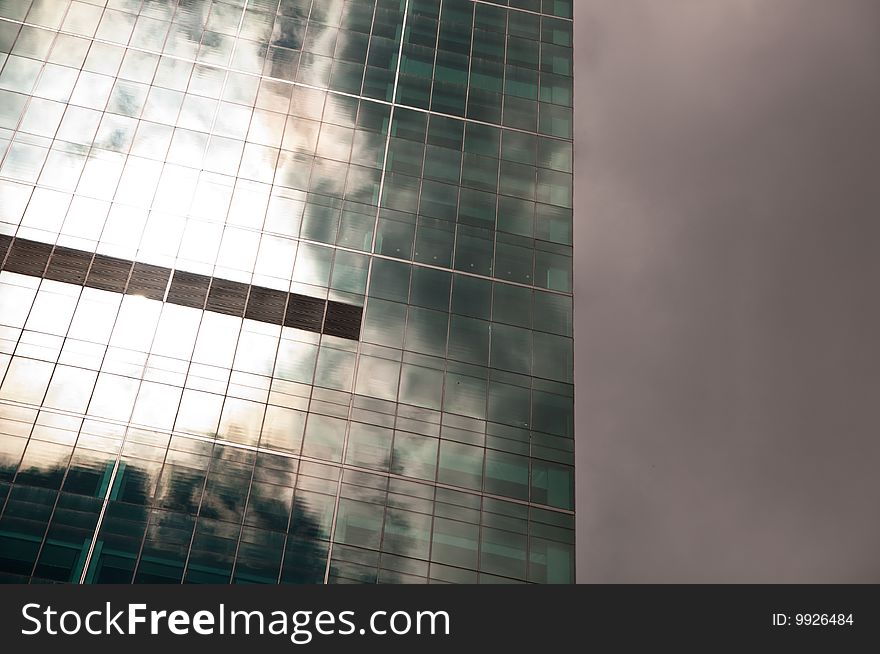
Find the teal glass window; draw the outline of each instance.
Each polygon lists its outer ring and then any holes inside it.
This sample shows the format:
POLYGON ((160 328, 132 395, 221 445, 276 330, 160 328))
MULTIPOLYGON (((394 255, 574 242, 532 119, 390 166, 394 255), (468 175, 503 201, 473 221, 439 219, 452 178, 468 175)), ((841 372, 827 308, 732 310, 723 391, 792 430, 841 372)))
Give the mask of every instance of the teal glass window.
POLYGON ((527 200, 535 200, 536 192, 536 184, 537 170, 534 166, 507 161, 503 161, 501 165, 500 190, 501 193, 521 198, 527 200))
POLYGON ((406 305, 379 299, 370 299, 367 304, 362 327, 362 339, 368 342, 391 347, 402 348, 406 313, 406 305))
POLYGON ((464 316, 452 315, 449 334, 449 347, 448 356, 454 359, 479 365, 484 365, 488 364, 489 346, 489 322, 464 316))
MULTIPOLYGON (((496 95, 502 92, 503 88, 504 67, 501 61, 495 61, 491 59, 480 59, 474 58, 471 62, 470 80, 469 84, 472 97, 475 92, 484 92, 496 95)), ((493 104, 500 104, 500 97, 493 104)))
POLYGON ((476 490, 480 490, 482 486, 483 466, 483 458, 484 450, 481 448, 449 441, 441 441, 439 454, 438 481, 452 485, 476 490))
POLYGON ((391 138, 389 144, 388 156, 386 166, 388 170, 404 172, 410 175, 420 175, 424 156, 424 146, 419 143, 397 138, 391 138))
POLYGON ((573 400, 571 396, 566 396, 555 393, 534 390, 532 400, 532 407, 533 429, 544 432, 570 438, 573 436, 573 400))
MULTIPOLYGON (((482 227, 493 227, 495 222, 496 206, 496 197, 494 193, 470 188, 463 188, 460 195, 458 213, 459 222, 482 227)), ((494 192, 495 177, 492 177, 492 189, 494 192)), ((495 166, 497 172, 497 160, 492 160, 495 166)), ((475 237, 480 232, 472 232, 475 237)), ((471 181, 476 185, 479 181, 471 181)))
POLYGON ((488 449, 486 453, 484 491, 490 493, 523 500, 529 499, 529 458, 505 452, 488 449))
POLYGON ((574 583, 574 550, 572 545, 538 538, 530 538, 529 549, 529 580, 538 583, 574 583))
POLYGON ((447 117, 431 114, 427 135, 427 141, 429 144, 460 151, 463 137, 464 127, 464 122, 447 117))
POLYGON ((428 109, 431 91, 431 80, 414 75, 401 73, 398 78, 396 101, 408 105, 428 109))
POLYGON ((459 186, 426 180, 422 184, 419 211, 420 215, 449 221, 455 220, 457 209, 458 194, 459 186))
POLYGON ((503 33, 496 31, 488 31, 480 29, 475 29, 473 38, 472 65, 479 59, 501 62, 504 58, 505 39, 503 33))
POLYGON ((513 36, 509 36, 507 40, 507 64, 524 68, 538 69, 539 65, 539 45, 537 41, 513 36))
POLYGON ((417 229, 415 247, 413 258, 417 262, 443 266, 451 265, 454 237, 454 224, 445 220, 420 217, 417 229))
POLYGON ((539 118, 538 131, 543 134, 567 139, 571 139, 573 134, 572 121, 572 112, 570 108, 548 104, 542 101, 539 106, 539 118))
POLYGON ((392 472, 409 477, 427 480, 433 480, 436 474, 437 454, 438 443, 437 439, 405 432, 397 431, 394 436, 392 459, 392 472))
POLYGON ((572 46, 572 23, 569 21, 561 20, 548 16, 542 17, 541 32, 541 40, 546 43, 552 43, 563 46, 572 46))
POLYGON ((560 254, 538 250, 535 257, 535 284, 542 288, 566 292, 571 292, 571 257, 560 254))
POLYGON ((491 301, 492 285, 488 280, 462 275, 453 275, 452 311, 458 314, 486 319, 490 317, 492 305, 491 301))
POLYGON ((475 568, 477 564, 479 529, 476 525, 438 517, 434 519, 432 539, 431 560, 440 563, 454 566, 475 568))
MULTIPOLYGON (((462 183, 467 186, 474 188, 492 192, 496 191, 498 183, 498 168, 499 164, 498 159, 495 158, 466 153, 463 158, 462 171, 462 183)), ((494 213, 494 201, 487 202, 493 209, 492 213, 494 213)))
POLYGON ((337 239, 340 210, 330 207, 308 203, 305 208, 300 235, 304 238, 325 243, 334 243, 337 239))
POLYGON ((571 208, 572 202, 572 175, 568 173, 564 173, 541 168, 538 170, 537 193, 537 200, 542 203, 556 205, 564 207, 571 208))
POLYGON ((573 361, 572 342, 569 338, 538 332, 534 332, 534 375, 536 376, 568 383, 573 383, 573 361))
POLYGON ((465 75, 452 75, 451 71, 441 69, 439 65, 435 69, 431 106, 431 110, 453 115, 464 115, 467 88, 465 82, 465 75), (442 81, 451 78, 462 80, 458 83, 442 81), (441 72, 443 76, 438 76, 441 72))
POLYGON ((573 156, 571 143, 555 139, 551 139, 540 137, 538 140, 538 157, 539 165, 543 167, 563 172, 571 173, 573 156))
MULTIPOLYGON (((466 114, 468 118, 485 122, 500 123, 502 110, 502 95, 498 92, 486 91, 472 86, 469 92, 468 102, 468 106, 466 114)), ((474 81, 475 85, 480 81, 474 81)))
POLYGON ((381 536, 381 527, 384 509, 382 505, 358 501, 346 498, 340 498, 336 526, 335 540, 341 543, 374 549, 378 549, 381 536))
POLYGON ((537 205, 538 222, 535 231, 536 238, 550 242, 568 245, 572 245, 572 209, 563 207, 546 205, 537 205))
POLYGON ((501 32, 505 31, 507 19, 507 11, 503 8, 485 4, 475 6, 474 25, 482 29, 491 30, 501 32))
POLYGON ((572 299, 563 295, 537 291, 534 294, 534 327, 539 330, 567 336, 572 336, 572 299))
POLYGON ((347 464, 383 471, 389 470, 391 458, 392 431, 388 428, 356 422, 351 422, 350 427, 349 437, 345 460, 347 464))
MULTIPOLYGON (((385 178, 385 186, 383 191, 382 206, 402 212, 416 213, 418 206, 419 178, 395 172, 387 172, 385 178)), ((418 174, 418 170, 413 171, 418 174)))
POLYGON ((329 461, 341 462, 346 422, 340 419, 316 414, 310 414, 307 421, 303 443, 303 455, 329 461))
POLYGON ((527 328, 532 327, 532 289, 515 286, 509 284, 495 283, 493 287, 493 320, 496 321, 527 328))
POLYGON ((466 126, 464 144, 464 151, 470 153, 498 158, 501 136, 501 131, 499 128, 476 123, 467 123, 466 126))
POLYGON ((558 75, 568 76, 572 76, 572 52, 571 48, 547 43, 541 43, 541 71, 558 75))
POLYGON ((491 276, 493 268, 493 244, 490 231, 464 225, 459 225, 457 232, 457 237, 455 250, 454 265, 457 270, 491 276))
POLYGON ((339 60, 361 64, 366 60, 367 51, 369 43, 369 39, 368 35, 360 31, 345 29, 341 29, 338 33, 335 52, 335 58, 339 60))
POLYGON ((423 34, 419 29, 423 24, 416 18, 412 23, 410 34, 410 42, 403 48, 403 57, 401 61, 401 73, 418 78, 422 78, 429 81, 433 73, 434 53, 433 42, 436 31, 432 34, 426 30, 423 34))
POLYGON ((532 466, 531 489, 531 501, 564 509, 573 509, 574 497, 574 482, 573 471, 572 467, 533 459, 532 466))
MULTIPOLYGON (((500 234, 496 243, 495 260, 495 274, 497 278, 504 279, 523 284, 531 284, 533 277, 533 248, 529 245, 518 244, 504 241, 505 234, 500 234)), ((508 239, 514 238, 507 236, 508 239)))
POLYGON ((515 7, 518 9, 525 9, 539 13, 541 12, 541 0, 509 0, 509 3, 511 7, 515 7))
POLYGON ((359 294, 364 294, 366 289, 367 270, 369 265, 369 260, 366 256, 337 249, 334 259, 330 287, 336 290, 359 294))
POLYGON ((347 211, 343 210, 340 221, 337 244, 342 246, 364 251, 369 250, 371 244, 373 228, 375 223, 375 216, 356 211, 347 211))
POLYGON ((357 127, 360 129, 381 134, 387 134, 388 125, 390 117, 390 108, 386 105, 362 100, 359 104, 357 119, 357 127))
POLYGON ((246 525, 281 531, 286 531, 293 502, 293 488, 257 481, 252 481, 244 521, 246 525))
POLYGON ((432 310, 414 306, 410 306, 408 311, 406 335, 406 349, 413 351, 436 356, 444 356, 446 349, 448 314, 444 312, 432 310))
POLYGON ((451 273, 430 268, 414 267, 412 273, 412 279, 410 293, 410 303, 422 307, 444 311, 448 309, 452 277, 451 273))
MULTIPOLYGON (((368 65, 365 70, 364 80, 362 90, 364 96, 391 102, 394 89, 394 73, 386 68, 368 65)), ((371 42, 371 53, 373 52, 372 40, 371 42)), ((372 53, 369 59, 373 58, 372 53)))
POLYGON ((540 16, 533 14, 513 11, 508 13, 508 33, 514 36, 535 40, 540 39, 540 16))
MULTIPOLYGON (((561 76, 547 72, 541 74, 539 94, 539 98, 542 102, 571 107, 573 102, 573 78, 561 76)), ((541 129, 546 133, 554 133, 554 132, 541 129)))
POLYGON ((536 130, 538 114, 538 104, 532 100, 524 99, 506 95, 504 103, 504 113, 503 124, 512 128, 532 131, 536 130))
POLYGON ((531 374, 532 332, 529 330, 499 323, 493 323, 491 341, 491 367, 523 374, 531 374))
POLYGON ((533 237, 535 230, 535 202, 504 196, 499 197, 497 224, 499 230, 528 237, 533 237))
POLYGON ((357 373, 356 392, 361 395, 367 395, 386 400, 393 401, 397 398, 400 373, 400 364, 396 361, 384 358, 361 355, 357 373))
POLYGON ((410 278, 412 269, 410 265, 401 262, 383 259, 373 259, 373 265, 370 286, 370 296, 398 302, 406 302, 409 294, 410 278))
POLYGON ((508 425, 525 427, 529 426, 530 402, 530 389, 495 381, 491 381, 489 385, 488 408, 488 418, 493 421, 508 425))
POLYGON ((437 81, 443 84, 453 84, 463 86, 467 84, 468 62, 468 56, 460 53, 469 51, 457 49, 450 51, 438 50, 436 60, 434 63, 434 71, 435 89, 437 81))
POLYGON ((281 563, 284 543, 284 535, 276 532, 245 527, 241 534, 236 559, 236 567, 232 583, 255 583, 274 584, 277 580, 281 563))
POLYGON ((415 226, 406 214, 398 212, 384 212, 379 221, 379 227, 376 239, 376 251, 382 254, 407 259, 411 258, 415 231, 415 226))
POLYGON ((379 133, 359 129, 354 131, 352 152, 351 159, 352 163, 374 168, 381 168, 384 156, 384 151, 385 137, 379 133))
POLYGON ((382 546, 382 551, 409 557, 427 560, 430 548, 431 516, 399 508, 387 508, 385 517, 382 546))
POLYGON ((537 162, 537 140, 535 135, 519 132, 504 130, 503 134, 501 154, 503 160, 523 164, 535 165, 537 162))
MULTIPOLYGON (((375 2, 371 0, 364 2, 348 2, 343 6, 339 24, 341 27, 362 33, 369 33, 371 26, 375 2)), ((280 7, 284 7, 288 3, 282 2, 280 7)))
POLYGON ((425 177, 455 184, 459 183, 462 157, 460 150, 454 150, 449 148, 429 145, 426 148, 426 153, 424 165, 424 175, 425 177))
POLYGON ((481 532, 480 565, 481 571, 501 576, 522 579, 526 579, 526 566, 527 540, 526 536, 499 530, 483 528, 481 532))
POLYGON ((409 364, 403 364, 401 372, 400 391, 399 400, 404 403, 415 406, 438 410, 440 409, 443 384, 443 371, 409 364))
POLYGON ((403 108, 396 108, 392 125, 392 135, 404 139, 410 140, 419 143, 424 143, 427 123, 427 114, 403 108))
POLYGON ((564 18, 572 18, 573 0, 542 0, 542 11, 545 13, 564 18))
POLYGON ((461 374, 447 373, 446 378, 443 402, 443 411, 485 420, 486 414, 487 392, 487 380, 461 374))
MULTIPOLYGON (((294 507, 292 511, 289 529, 290 537, 302 542, 308 539, 329 539, 335 496, 305 490, 297 489, 295 493, 294 507)), ((323 567, 320 574, 323 578, 323 567)))
POLYGON ((537 71, 531 69, 521 68, 516 66, 508 65, 505 70, 505 80, 504 93, 509 95, 521 98, 534 100, 538 99, 539 85, 539 75, 537 71))

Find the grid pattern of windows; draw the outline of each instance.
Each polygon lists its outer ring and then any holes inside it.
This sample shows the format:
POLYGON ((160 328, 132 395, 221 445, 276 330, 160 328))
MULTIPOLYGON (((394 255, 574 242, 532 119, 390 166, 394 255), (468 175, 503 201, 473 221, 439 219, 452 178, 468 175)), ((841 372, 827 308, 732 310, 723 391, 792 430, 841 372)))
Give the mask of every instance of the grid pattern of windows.
POLYGON ((157 300, 163 300, 180 305, 280 325, 352 339, 358 339, 362 315, 362 307, 249 285, 237 282, 115 258, 19 238, 13 239, 0 233, 0 269, 65 282, 157 300))
POLYGON ((0 580, 76 582, 422 583, 573 582, 572 142, 571 0, 0 0, 0 580))

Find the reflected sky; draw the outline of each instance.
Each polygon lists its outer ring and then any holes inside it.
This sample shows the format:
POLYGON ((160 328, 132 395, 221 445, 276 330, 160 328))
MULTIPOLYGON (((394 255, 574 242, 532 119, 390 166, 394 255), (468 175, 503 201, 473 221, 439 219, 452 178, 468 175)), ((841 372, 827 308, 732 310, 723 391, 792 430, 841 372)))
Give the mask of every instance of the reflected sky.
MULTIPOLYGON (((564 421, 543 420, 540 437, 531 435, 533 416, 570 411, 570 143, 555 138, 557 127, 533 134, 392 105, 405 3, 324 1, 247 2, 247 9, 217 1, 122 0, 105 9, 79 1, 0 3, 0 45, 7 54, 0 63, 0 234, 75 249, 368 308, 360 341, 12 272, 0 271, 0 422, 3 472, 1 530, 34 535, 11 543, 0 571, 60 581, 375 581, 477 580, 477 570, 523 581, 548 581, 542 543, 555 543, 561 561, 571 549, 554 520, 570 528, 570 431, 564 421), (93 531, 103 505, 99 552, 56 536, 67 519, 50 508, 69 505, 93 531), (534 307, 552 307, 561 318, 540 322, 534 307), (522 284, 522 295, 506 294, 503 281, 522 284), (481 491, 494 495, 494 505, 481 508, 481 491), (500 529, 522 534, 505 545, 500 529)), ((442 45, 449 28, 426 2, 409 20, 442 45)), ((485 8, 450 4, 446 15, 468 27, 485 8)), ((438 81, 435 95, 467 93, 468 64, 448 89, 438 81)), ((546 113, 567 130, 564 110, 547 105, 546 113)), ((464 56, 456 53, 436 69, 451 72, 464 56)), ((542 51, 539 30, 527 48, 542 51)))
MULTIPOLYGON (((304 207, 322 196, 375 204, 388 127, 388 108, 341 95, 265 79, 205 63, 196 55, 188 61, 101 43, 102 56, 93 55, 87 40, 60 35, 52 49, 66 65, 82 63, 86 68, 69 90, 61 77, 65 68, 51 59, 43 75, 14 50, 0 78, 0 88, 26 93, 39 76, 49 98, 29 103, 20 127, 22 133, 57 134, 84 145, 94 142, 103 149, 90 154, 62 151, 53 143, 49 157, 40 142, 14 142, 4 164, 10 178, 29 182, 44 167, 68 169, 71 182, 65 186, 60 176, 45 174, 47 184, 110 202, 115 188, 117 201, 152 208, 145 227, 142 220, 131 224, 136 233, 124 234, 99 211, 86 225, 71 219, 63 235, 98 242, 97 248, 118 251, 139 246, 138 257, 159 263, 173 256, 179 265, 198 272, 211 263, 225 267, 210 246, 200 253, 160 246, 151 235, 173 227, 167 215, 189 216, 186 222, 227 222, 235 200, 279 195, 280 189, 296 189, 304 207), (206 170, 196 177, 172 165, 206 170), (61 100, 74 103, 61 116, 61 100), (153 158, 167 161, 164 174, 153 158), (127 161, 110 153, 131 154, 127 161), (360 163, 354 164, 352 141, 360 163), (99 114, 105 104, 112 113, 99 114)), ((271 34, 262 25, 273 21, 270 13, 248 11, 237 43, 243 52, 262 39, 273 47, 290 31, 283 25, 296 24, 310 36, 294 44, 314 54, 342 50, 339 24, 348 36, 371 31, 354 3, 326 2, 306 22, 302 8, 281 6, 271 34)), ((175 3, 145 6, 138 20, 150 26, 159 16, 189 30, 183 37, 206 48, 222 49, 221 42, 202 38, 211 23, 222 24, 226 5, 218 16, 209 1, 176 8, 175 3)), ((341 225, 336 220, 300 223, 300 211, 265 225, 266 230, 327 243, 339 242, 341 225)), ((380 219, 379 251, 395 256, 420 256, 409 248, 394 247, 395 239, 406 238, 400 215, 380 219)), ((567 175, 571 168, 570 145, 540 138, 540 162, 567 175)), ((545 265, 571 267, 547 252, 534 263, 536 283, 563 290, 570 289, 569 274, 544 271, 545 265)), ((547 184, 538 179, 538 200, 570 204, 570 175, 557 190, 550 169, 542 169, 547 184)), ((388 187, 388 206, 418 208, 418 190, 401 177, 388 187)), ((490 273, 492 269, 467 258, 488 256, 476 240, 467 252, 468 235, 462 234, 461 270, 490 273)), ((499 273, 528 284, 533 278, 531 268, 518 274, 508 268, 516 245, 498 246, 503 268, 499 273)), ((321 72, 336 59, 328 58, 297 65, 321 72)), ((353 239, 346 233, 343 244, 364 247, 369 238, 353 239)), ((418 239, 431 239, 433 227, 425 224, 418 239)), ((398 154, 392 146, 387 163, 393 171, 398 154)), ((409 175, 420 175, 421 164, 403 169, 409 175)), ((76 29, 92 34, 82 21, 74 20, 76 29)), ((382 31, 381 21, 371 28, 382 31)))

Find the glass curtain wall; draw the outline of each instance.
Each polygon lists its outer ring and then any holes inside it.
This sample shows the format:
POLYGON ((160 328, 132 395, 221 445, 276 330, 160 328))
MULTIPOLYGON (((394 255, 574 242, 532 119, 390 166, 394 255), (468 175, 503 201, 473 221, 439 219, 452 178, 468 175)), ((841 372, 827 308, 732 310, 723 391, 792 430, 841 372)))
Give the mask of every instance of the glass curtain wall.
POLYGON ((135 583, 568 583, 574 581, 572 271, 572 0, 0 0, 0 579, 8 582, 135 583))

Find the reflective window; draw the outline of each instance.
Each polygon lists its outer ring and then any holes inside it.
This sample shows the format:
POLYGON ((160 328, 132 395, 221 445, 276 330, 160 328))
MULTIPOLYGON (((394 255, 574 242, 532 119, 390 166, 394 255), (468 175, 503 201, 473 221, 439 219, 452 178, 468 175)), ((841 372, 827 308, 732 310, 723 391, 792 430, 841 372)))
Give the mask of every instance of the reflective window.
POLYGON ((0 3, 0 374, 0 574, 13 582, 296 583, 573 582, 573 82, 571 0, 260 2, 33 1, 0 3))

